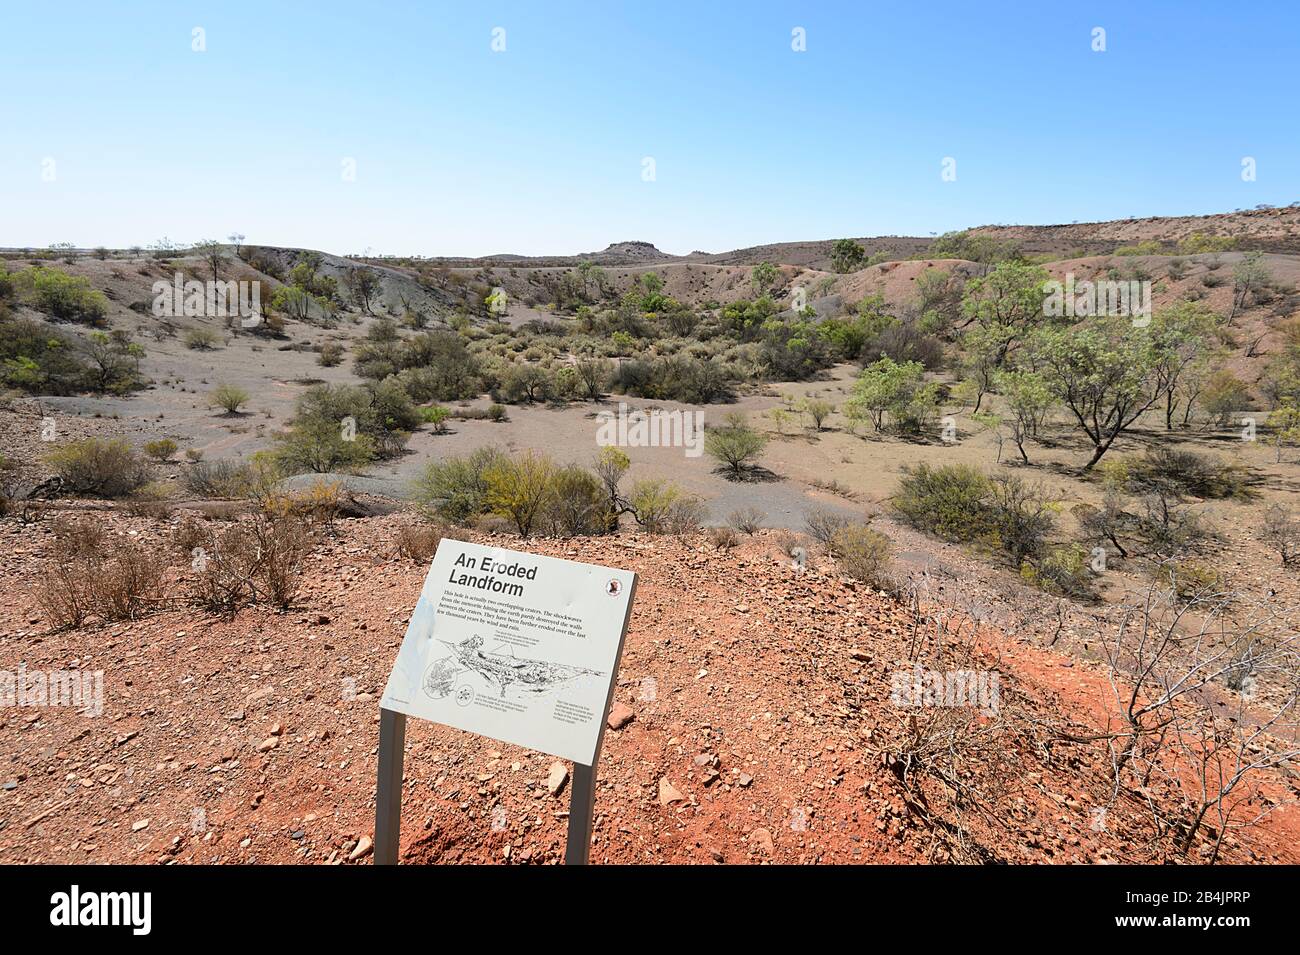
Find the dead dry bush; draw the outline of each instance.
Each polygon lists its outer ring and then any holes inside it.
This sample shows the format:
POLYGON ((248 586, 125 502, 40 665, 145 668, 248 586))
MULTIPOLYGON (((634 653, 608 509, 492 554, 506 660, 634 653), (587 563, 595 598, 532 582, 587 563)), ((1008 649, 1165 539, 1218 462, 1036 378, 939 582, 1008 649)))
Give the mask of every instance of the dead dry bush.
POLYGON ((399 527, 395 537, 395 541, 399 557, 421 563, 426 563, 431 560, 443 538, 448 536, 449 529, 439 524, 418 524, 399 527))
POLYGON ((195 575, 193 595, 199 604, 209 610, 230 613, 247 604, 265 604, 281 609, 290 607, 298 592, 304 562, 310 547, 310 534, 300 518, 259 515, 251 519, 238 522, 220 531, 209 530, 205 540, 194 547, 191 568, 195 575))
MULTIPOLYGON (((48 568, 37 595, 38 602, 46 617, 56 628, 79 627, 92 617, 104 622, 136 619, 158 607, 163 599, 166 562, 162 556, 142 545, 129 544, 114 549, 111 557, 100 547, 75 554, 66 549, 56 554, 53 564, 48 568)), ((87 546, 84 533, 66 538, 65 548, 87 546)))
POLYGON ((819 544, 829 552, 835 535, 842 529, 850 526, 853 522, 849 516, 821 507, 809 509, 804 515, 806 532, 819 544))
POLYGON ((999 840, 980 835, 1006 826, 1003 800, 1020 769, 1017 747, 1009 744, 1012 725, 1023 722, 996 669, 988 669, 975 647, 977 626, 967 615, 924 615, 917 604, 918 629, 911 642, 907 658, 892 674, 890 700, 899 718, 881 722, 874 749, 897 782, 909 812, 931 835, 930 855, 938 861, 985 863, 1002 861, 994 847, 999 840))
POLYGON ((1264 790, 1278 775, 1294 772, 1300 752, 1300 608, 1267 599, 1257 600, 1211 581, 1188 593, 1158 577, 1125 607, 1119 625, 1103 644, 1114 696, 1110 721, 1092 738, 1103 745, 1113 772, 1114 800, 1124 797, 1145 809, 1152 829, 1147 847, 1153 861, 1176 861, 1200 849, 1196 861, 1217 862, 1230 832, 1255 825, 1277 805, 1264 790), (1151 798, 1156 790, 1165 794, 1163 799, 1151 798))
POLYGON ((276 520, 289 518, 315 523, 331 534, 334 532, 336 522, 344 508, 344 490, 341 482, 318 479, 305 488, 268 494, 262 501, 263 511, 276 520))
POLYGON ((201 547, 208 539, 209 531, 203 524, 192 516, 186 515, 173 529, 170 536, 172 544, 181 556, 188 560, 194 557, 196 549, 201 547))
POLYGON ((707 533, 708 538, 713 547, 719 551, 729 551, 738 545, 739 539, 736 530, 730 527, 710 527, 707 533))
POLYGON ((746 506, 731 512, 727 519, 730 527, 747 535, 753 535, 763 526, 763 522, 766 518, 766 514, 756 507, 746 506))
POLYGON ((117 551, 115 557, 100 564, 90 585, 93 611, 107 621, 135 619, 157 606, 163 595, 163 576, 166 564, 157 554, 140 546, 129 546, 117 551))
POLYGON ((1283 505, 1272 504, 1264 515, 1261 530, 1261 539, 1279 554, 1283 567, 1300 566, 1300 521, 1293 517, 1289 509, 1283 505))
POLYGON ((138 498, 123 502, 120 506, 122 510, 127 516, 162 521, 169 519, 174 511, 174 506, 170 501, 163 499, 154 499, 138 498))
POLYGON ((789 560, 792 567, 800 570, 815 567, 814 563, 809 551, 811 543, 805 536, 796 533, 787 529, 778 529, 772 533, 770 539, 775 548, 789 560))
POLYGON ((54 552, 57 557, 68 559, 95 557, 100 554, 106 542, 106 529, 103 521, 92 515, 77 516, 61 515, 53 520, 51 527, 54 537, 54 552))

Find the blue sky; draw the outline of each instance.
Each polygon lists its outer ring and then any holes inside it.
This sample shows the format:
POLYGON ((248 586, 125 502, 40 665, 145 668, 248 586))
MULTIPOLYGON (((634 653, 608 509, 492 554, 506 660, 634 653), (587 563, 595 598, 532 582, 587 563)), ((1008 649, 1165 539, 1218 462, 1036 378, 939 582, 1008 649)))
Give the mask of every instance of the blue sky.
POLYGON ((1211 212, 1300 200, 1300 125, 1296 124, 1300 6, 1292 2, 746 3, 673 2, 527 3, 303 2, 11 3, 0 36, 0 246, 148 244, 165 235, 182 242, 243 232, 250 242, 387 254, 577 253, 625 239, 647 240, 670 252, 715 251, 768 242, 884 234, 926 234, 986 223, 1036 223, 1211 212), (1092 52, 1092 28, 1106 30, 1106 52, 1092 52), (1255 158, 1256 181, 1242 181, 1242 157, 1255 158), (794 27, 806 30, 806 52, 791 50, 794 27), (941 179, 944 157, 956 159, 956 181, 941 179), (192 50, 193 28, 203 28, 206 52, 192 50), (491 49, 497 27, 504 29, 505 52, 491 49), (654 181, 643 180, 644 158, 654 158, 654 181), (348 158, 355 160, 355 180, 342 176, 348 158))

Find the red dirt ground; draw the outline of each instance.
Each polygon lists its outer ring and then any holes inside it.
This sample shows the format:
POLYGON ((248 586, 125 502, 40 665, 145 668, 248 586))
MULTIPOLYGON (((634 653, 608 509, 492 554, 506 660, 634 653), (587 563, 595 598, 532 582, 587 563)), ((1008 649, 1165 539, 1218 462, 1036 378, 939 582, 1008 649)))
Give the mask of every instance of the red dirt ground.
MULTIPOLYGON (((0 524, 0 543, 8 557, 0 606, 0 668, 104 670, 105 710, 98 718, 52 707, 0 709, 0 862, 323 863, 364 860, 373 822, 379 700, 426 569, 395 557, 393 533, 406 516, 340 521, 338 535, 317 544, 296 608, 283 614, 254 608, 223 619, 184 605, 184 581, 173 579, 174 606, 136 621, 51 633, 34 601, 54 540, 49 524, 0 524)), ((593 863, 894 863, 954 860, 953 838, 908 806, 880 751, 908 715, 890 702, 890 674, 905 660, 912 620, 903 605, 821 568, 798 572, 762 534, 723 554, 702 539, 630 537, 527 542, 520 549, 632 569, 642 575, 615 694, 636 716, 607 735, 599 769, 593 863)), ((1144 807, 1120 799, 1097 828, 1092 810, 1111 800, 1101 749, 1053 742, 1051 725, 1101 725, 1110 683, 1097 665, 987 629, 980 636, 981 657, 1000 671, 1006 721, 999 745, 1012 773, 989 813, 939 814, 992 862, 1149 862, 1144 807)), ((408 722, 402 862, 553 863, 562 860, 569 790, 547 791, 553 758, 416 720, 408 722)), ((1223 861, 1300 862, 1300 818, 1290 803, 1226 839, 1223 861)), ((166 523, 113 516, 113 535, 165 545, 166 523)), ((1268 784, 1271 799, 1294 801, 1295 784, 1278 776, 1268 784)))

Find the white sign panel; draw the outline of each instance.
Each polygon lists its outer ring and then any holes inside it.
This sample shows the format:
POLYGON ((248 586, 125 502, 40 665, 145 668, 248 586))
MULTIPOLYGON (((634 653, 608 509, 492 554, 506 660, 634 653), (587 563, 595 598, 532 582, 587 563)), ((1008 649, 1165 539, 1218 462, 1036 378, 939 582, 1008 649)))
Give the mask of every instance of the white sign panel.
POLYGON ((636 575, 632 572, 446 539, 438 547, 380 705, 390 709, 589 765, 593 764, 621 651, 636 575))

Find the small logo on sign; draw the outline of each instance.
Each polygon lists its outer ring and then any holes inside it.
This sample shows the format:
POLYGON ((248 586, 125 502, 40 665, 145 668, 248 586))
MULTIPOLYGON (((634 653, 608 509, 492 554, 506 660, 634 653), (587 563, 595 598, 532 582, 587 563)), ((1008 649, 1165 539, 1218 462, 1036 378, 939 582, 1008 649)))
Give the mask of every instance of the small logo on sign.
POLYGON ((609 580, 605 586, 605 593, 612 597, 617 597, 621 592, 622 587, 621 582, 616 579, 609 580))

